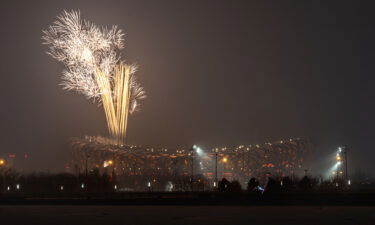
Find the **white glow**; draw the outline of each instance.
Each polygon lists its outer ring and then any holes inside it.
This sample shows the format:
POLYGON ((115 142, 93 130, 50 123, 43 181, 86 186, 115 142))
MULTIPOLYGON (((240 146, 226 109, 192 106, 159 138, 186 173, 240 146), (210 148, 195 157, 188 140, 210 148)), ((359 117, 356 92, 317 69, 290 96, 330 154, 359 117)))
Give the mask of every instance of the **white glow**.
POLYGON ((16 186, 17 191, 18 190, 20 189, 20 185, 18 183, 16 186))

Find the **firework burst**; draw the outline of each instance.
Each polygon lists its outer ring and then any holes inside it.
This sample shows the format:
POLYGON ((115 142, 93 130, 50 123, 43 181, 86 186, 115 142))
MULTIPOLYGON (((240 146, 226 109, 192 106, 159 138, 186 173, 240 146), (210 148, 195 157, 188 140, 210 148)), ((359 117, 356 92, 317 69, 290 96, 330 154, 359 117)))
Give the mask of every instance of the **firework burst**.
POLYGON ((68 12, 64 11, 51 26, 47 30, 43 31, 43 43, 49 46, 48 54, 65 65, 65 69, 62 74, 62 83, 63 89, 70 90, 74 90, 97 102, 102 104, 104 109, 110 134, 120 142, 125 138, 128 115, 137 110, 139 105, 138 100, 145 98, 145 93, 142 87, 136 81, 135 74, 137 66, 125 63, 121 58, 120 51, 124 46, 124 33, 114 25, 110 28, 100 27, 88 21, 81 19, 79 12, 75 11, 68 12))

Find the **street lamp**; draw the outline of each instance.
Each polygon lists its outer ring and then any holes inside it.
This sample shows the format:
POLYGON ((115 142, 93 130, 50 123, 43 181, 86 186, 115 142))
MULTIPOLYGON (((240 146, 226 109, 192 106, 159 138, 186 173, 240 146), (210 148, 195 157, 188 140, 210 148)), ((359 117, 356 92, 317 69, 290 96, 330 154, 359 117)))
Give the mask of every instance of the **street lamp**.
POLYGON ((149 193, 151 190, 151 183, 150 180, 147 184, 148 190, 149 193))
POLYGON ((217 164, 218 160, 218 153, 216 149, 215 156, 215 177, 214 186, 216 189, 216 185, 218 181, 218 170, 217 172, 218 168, 217 164))
POLYGON ((223 164, 223 174, 224 172, 223 177, 225 177, 225 170, 226 166, 225 165, 228 161, 228 158, 227 157, 223 157, 222 160, 221 160, 224 165, 223 164))
POLYGON ((2 181, 3 185, 3 193, 5 193, 5 169, 6 161, 4 159, 0 159, 0 167, 2 168, 3 172, 3 183, 2 181))
POLYGON ((113 163, 114 165, 113 160, 105 160, 103 164, 104 169, 105 168, 113 165, 113 163))

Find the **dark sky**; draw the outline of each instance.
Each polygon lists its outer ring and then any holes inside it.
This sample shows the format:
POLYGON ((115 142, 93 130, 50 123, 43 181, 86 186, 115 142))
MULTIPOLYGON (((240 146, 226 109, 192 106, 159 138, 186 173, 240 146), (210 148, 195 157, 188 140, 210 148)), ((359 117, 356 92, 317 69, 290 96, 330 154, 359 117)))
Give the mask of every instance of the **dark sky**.
POLYGON ((30 153, 36 169, 61 169, 66 151, 66 142, 69 137, 81 137, 86 134, 107 134, 105 118, 101 108, 76 93, 63 91, 59 85, 63 65, 44 53, 48 49, 41 44, 42 30, 47 28, 63 10, 79 9, 84 18, 101 25, 117 25, 126 32, 126 46, 124 54, 129 62, 136 62, 141 66, 137 76, 147 91, 148 97, 143 103, 141 111, 130 118, 128 143, 169 146, 199 144, 206 148, 221 145, 256 144, 292 137, 307 137, 313 142, 317 168, 340 145, 349 145, 352 168, 375 169, 373 148, 375 117, 374 96, 375 18, 372 5, 365 1, 177 1, 30 1, 1 0, 0 5, 0 57, 1 135, 0 152, 30 153))

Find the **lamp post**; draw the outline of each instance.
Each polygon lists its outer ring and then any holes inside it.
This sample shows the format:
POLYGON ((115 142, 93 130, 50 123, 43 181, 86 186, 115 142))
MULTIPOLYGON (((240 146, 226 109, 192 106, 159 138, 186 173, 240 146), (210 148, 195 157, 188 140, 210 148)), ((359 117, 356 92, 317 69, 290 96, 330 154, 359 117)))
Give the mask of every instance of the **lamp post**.
POLYGON ((193 191, 193 186, 194 186, 193 182, 194 176, 194 150, 196 149, 196 145, 192 145, 194 146, 190 149, 191 153, 191 191, 193 191))
POLYGON ((86 151, 85 156, 85 160, 86 158, 85 163, 85 174, 87 180, 88 174, 88 160, 90 156, 86 151))
MULTIPOLYGON (((340 147, 339 146, 338 151, 336 155, 336 162, 337 160, 336 167, 337 167, 336 170, 336 178, 338 181, 339 177, 339 174, 343 174, 342 173, 342 164, 343 160, 342 155, 342 148, 340 147)), ((341 179, 343 179, 343 176, 341 175, 341 179)))
POLYGON ((217 187, 218 181, 218 172, 217 174, 218 170, 217 172, 218 168, 218 164, 217 166, 218 160, 218 154, 216 151, 215 156, 215 183, 217 187))
POLYGON ((347 151, 348 147, 346 146, 344 146, 344 151, 343 151, 345 159, 344 158, 345 162, 345 176, 347 182, 348 180, 348 166, 347 155, 347 151))
POLYGON ((5 185, 6 187, 5 182, 5 165, 6 163, 4 159, 0 159, 0 168, 2 168, 3 172, 3 178, 2 176, 3 180, 2 182, 3 184, 3 192, 4 194, 6 190, 5 189, 5 185))
POLYGON ((226 166, 225 165, 228 161, 228 159, 225 155, 222 159, 223 165, 223 177, 225 177, 226 166))

